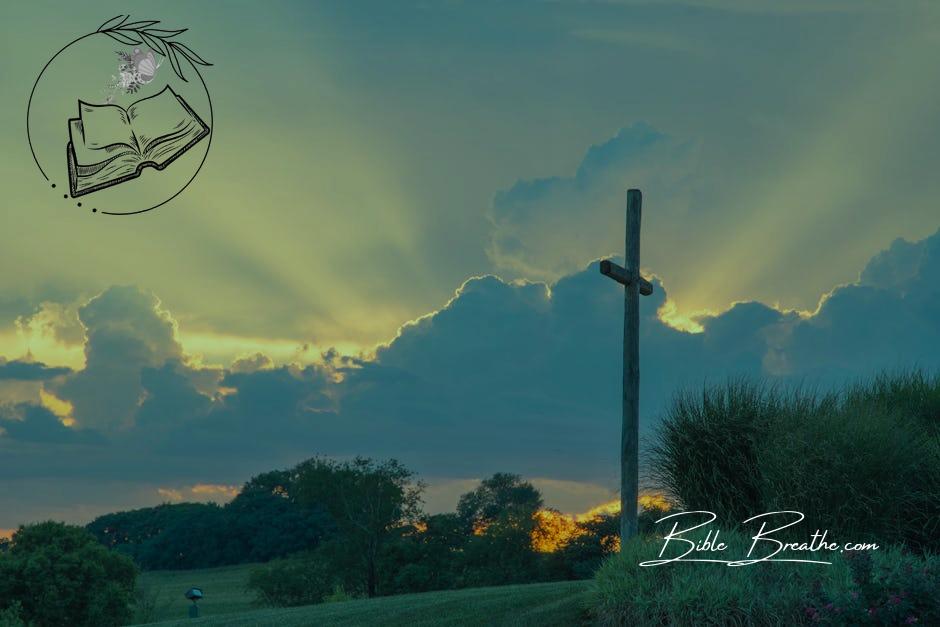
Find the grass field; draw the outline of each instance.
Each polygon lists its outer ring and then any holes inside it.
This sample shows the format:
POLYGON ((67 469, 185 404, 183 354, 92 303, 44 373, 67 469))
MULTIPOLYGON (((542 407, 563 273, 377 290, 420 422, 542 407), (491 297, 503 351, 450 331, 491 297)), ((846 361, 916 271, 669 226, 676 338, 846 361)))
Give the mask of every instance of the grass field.
POLYGON ((256 626, 288 627, 314 625, 337 626, 383 625, 387 626, 455 625, 576 626, 583 622, 588 582, 579 581, 469 589, 394 596, 294 608, 260 609, 252 605, 252 595, 244 590, 251 565, 206 570, 151 572, 141 574, 139 585, 153 603, 152 620, 163 626, 177 625, 256 626), (189 601, 184 598, 183 593, 191 586, 201 586, 206 596, 200 603, 200 619, 195 621, 188 618, 189 601))
POLYGON ((187 617, 191 602, 184 598, 184 593, 191 587, 200 587, 207 596, 199 603, 201 616, 212 616, 225 613, 236 613, 257 609, 252 603, 252 595, 245 590, 249 572, 255 565, 241 565, 210 569, 186 571, 157 571, 143 572, 138 579, 138 587, 146 599, 153 603, 153 612, 149 619, 155 621, 183 618, 187 617))

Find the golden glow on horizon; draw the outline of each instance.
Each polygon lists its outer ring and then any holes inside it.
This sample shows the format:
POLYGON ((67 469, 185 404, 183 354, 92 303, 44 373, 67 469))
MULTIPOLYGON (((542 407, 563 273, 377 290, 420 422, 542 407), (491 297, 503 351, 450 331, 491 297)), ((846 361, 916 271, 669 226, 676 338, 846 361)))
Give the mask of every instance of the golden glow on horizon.
POLYGON ((562 548, 576 537, 583 535, 584 531, 578 524, 574 516, 553 510, 540 510, 535 514, 537 524, 532 534, 531 540, 533 549, 539 552, 546 553, 554 552, 562 548))
MULTIPOLYGON (((541 510, 536 513, 537 526, 532 535, 532 545, 535 550, 541 552, 553 552, 562 548, 573 539, 584 534, 584 529, 578 524, 592 521, 604 515, 617 515, 620 511, 620 500, 616 499, 598 505, 582 513, 568 514, 549 509, 541 510)), ((637 502, 641 509, 669 510, 671 504, 663 493, 648 492, 640 495, 637 502)), ((602 542, 615 543, 619 549, 619 538, 602 538, 602 542)))
POLYGON ((573 515, 578 522, 585 522, 599 517, 603 515, 619 514, 620 508, 620 502, 618 498, 601 504, 592 508, 585 512, 573 515))
POLYGON ((235 485, 217 484, 198 483, 191 486, 185 486, 177 488, 160 487, 155 490, 167 502, 177 503, 185 501, 194 501, 224 503, 233 499, 239 492, 241 488, 235 485))
POLYGON ((227 500, 234 498, 240 492, 240 487, 236 485, 208 484, 197 484, 191 487, 192 493, 198 495, 206 497, 213 496, 219 496, 223 497, 227 500))

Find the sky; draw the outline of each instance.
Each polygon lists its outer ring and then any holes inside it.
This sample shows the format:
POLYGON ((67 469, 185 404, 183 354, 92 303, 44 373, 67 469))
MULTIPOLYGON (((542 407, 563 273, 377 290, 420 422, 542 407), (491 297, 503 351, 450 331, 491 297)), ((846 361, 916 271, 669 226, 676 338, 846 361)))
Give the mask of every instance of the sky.
MULTIPOLYGON (((940 8, 928 2, 560 1, 548 2, 165 2, 131 18, 160 20, 213 66, 200 69, 212 101, 212 143, 198 177, 177 199, 144 215, 107 217, 62 196, 64 126, 78 99, 101 100, 119 45, 97 34, 58 58, 37 88, 33 132, 40 158, 50 164, 50 182, 39 174, 26 141, 26 107, 36 76, 54 51, 126 9, 126 2, 8 4, 0 10, 0 267, 0 530, 45 517, 83 523, 104 512, 186 499, 225 499, 255 472, 291 465, 312 455, 397 457, 429 481, 428 509, 452 509, 458 495, 495 470, 533 477, 551 507, 578 512, 614 497, 618 430, 622 293, 597 273, 597 259, 622 254, 625 191, 632 186, 644 191, 642 265, 657 291, 643 301, 641 419, 647 438, 676 390, 739 374, 833 385, 886 368, 937 368, 940 352, 940 180, 934 174, 940 151, 940 81, 933 67, 940 45, 940 8)), ((184 179, 204 153, 195 151, 163 172, 148 171, 125 189, 147 198, 184 179)), ((192 82, 175 85, 204 113, 207 101, 192 82)), ((163 65, 151 90, 173 79, 163 65)))

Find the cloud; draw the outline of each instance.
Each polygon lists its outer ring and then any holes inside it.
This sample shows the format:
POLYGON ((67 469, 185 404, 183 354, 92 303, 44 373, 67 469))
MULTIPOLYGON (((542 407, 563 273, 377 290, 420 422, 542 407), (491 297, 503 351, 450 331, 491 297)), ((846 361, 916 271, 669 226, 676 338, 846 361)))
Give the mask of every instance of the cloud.
POLYGON ((622 224, 626 188, 642 188, 644 193, 656 198, 658 214, 678 220, 688 213, 698 150, 694 143, 679 141, 643 122, 619 130, 610 140, 590 147, 572 177, 560 176, 517 181, 511 188, 496 193, 488 217, 492 225, 487 252, 496 267, 515 276, 551 281, 582 267, 587 259, 623 250, 623 234, 609 225, 622 224))
POLYGON ((92 430, 71 428, 64 425, 52 411, 42 406, 22 403, 14 405, 0 406, 0 427, 3 433, 3 437, 20 442, 39 443, 50 443, 103 444, 104 440, 100 434, 92 430))
MULTIPOLYGON (((550 478, 600 482, 615 475, 620 406, 622 292, 592 265, 551 285, 509 282, 490 276, 469 280, 443 309, 402 328, 398 337, 377 353, 375 360, 350 370, 340 388, 338 417, 350 436, 348 444, 338 440, 334 448, 345 452, 357 445, 385 455, 402 455, 426 472, 483 473, 504 469, 550 478)), ((824 297, 813 316, 784 312, 758 302, 738 302, 725 312, 700 318, 702 333, 681 332, 662 322, 655 313, 666 301, 665 287, 657 280, 655 295, 641 300, 641 433, 648 438, 675 391, 732 376, 745 375, 835 385, 882 370, 915 367, 940 369, 940 279, 940 232, 918 243, 898 243, 874 258, 857 283, 837 287, 824 297)))
POLYGON ((7 361, 2 357, 0 357, 0 380, 35 381, 39 381, 51 379, 72 372, 70 368, 62 367, 50 367, 40 362, 32 362, 20 360, 7 361))
MULTIPOLYGON (((441 487, 429 495, 434 507, 442 508, 475 480, 498 470, 534 477, 566 509, 584 509, 575 493, 607 496, 616 486, 620 421, 622 288, 599 274, 596 261, 550 284, 507 280, 491 275, 468 279, 442 308, 407 324, 371 358, 325 354, 321 364, 275 366, 257 355, 223 371, 193 366, 175 337, 175 322, 151 294, 132 288, 111 288, 80 310, 87 333, 88 370, 60 375, 55 398, 72 405, 78 425, 101 425, 100 433, 65 427, 49 409, 29 403, 7 404, 0 420, 0 474, 3 482, 32 481, 41 476, 91 482, 120 475, 129 486, 147 484, 151 500, 167 489, 165 498, 219 496, 206 486, 234 485, 263 470, 288 466, 311 455, 397 457, 427 478, 441 477, 441 487), (89 402, 84 394, 93 389, 106 396, 116 384, 132 386, 124 405, 89 402), (127 412, 107 421, 88 414, 99 408, 127 412)), ((641 299, 641 435, 648 438, 675 391, 743 374, 832 385, 887 369, 912 366, 940 369, 940 231, 919 242, 898 241, 871 259, 857 281, 831 290, 811 315, 782 311, 758 302, 738 302, 726 311, 700 318, 701 333, 680 331, 659 319, 669 288, 654 276, 655 294, 641 299)), ((0 516, 0 527, 21 522, 0 516)))
POLYGON ((783 329, 784 360, 788 371, 831 380, 858 374, 876 367, 895 369, 915 367, 940 368, 940 327, 936 324, 940 316, 940 229, 934 235, 917 242, 895 241, 890 248, 876 255, 863 270, 857 283, 838 287, 823 299, 816 313, 783 329))
POLYGON ((176 336, 176 324, 154 295, 132 286, 117 286, 109 288, 80 308, 78 314, 86 336, 84 369, 57 388, 57 394, 74 405, 76 421, 83 425, 113 429, 128 426, 142 396, 141 374, 144 368, 162 367, 168 360, 182 361, 183 353, 176 336))
POLYGON ((81 344, 84 340, 84 330, 78 316, 76 308, 70 305, 51 301, 43 301, 31 315, 20 316, 16 321, 16 326, 25 334, 35 337, 46 336, 63 345, 81 344))

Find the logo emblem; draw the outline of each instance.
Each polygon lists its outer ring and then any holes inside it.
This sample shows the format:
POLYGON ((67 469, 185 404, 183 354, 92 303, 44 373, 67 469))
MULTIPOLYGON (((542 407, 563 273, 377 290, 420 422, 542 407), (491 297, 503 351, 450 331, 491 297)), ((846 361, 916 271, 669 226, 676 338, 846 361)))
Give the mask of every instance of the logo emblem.
POLYGON ((213 118, 212 101, 200 69, 212 65, 179 38, 189 29, 166 30, 155 20, 131 21, 127 14, 107 20, 99 28, 68 43, 51 57, 36 77, 27 106, 27 135, 32 156, 48 187, 73 207, 107 215, 130 215, 144 213, 168 203, 182 193, 197 176, 208 155, 212 134, 213 118))

